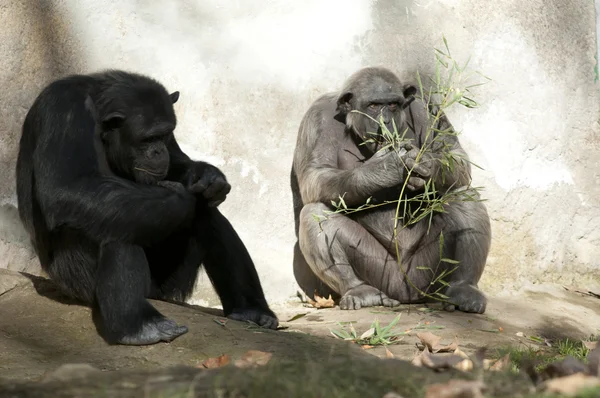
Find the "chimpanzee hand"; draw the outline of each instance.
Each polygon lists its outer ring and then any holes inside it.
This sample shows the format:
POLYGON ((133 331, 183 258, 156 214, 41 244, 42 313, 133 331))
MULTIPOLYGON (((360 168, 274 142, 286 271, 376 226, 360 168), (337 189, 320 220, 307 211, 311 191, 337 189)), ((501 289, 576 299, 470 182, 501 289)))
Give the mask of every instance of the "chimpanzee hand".
POLYGON ((207 200, 210 207, 216 207, 224 201, 231 188, 230 184, 228 183, 224 174, 216 167, 204 162, 194 162, 188 181, 188 190, 196 195, 200 195, 207 200))
POLYGON ((421 164, 416 162, 416 158, 419 152, 419 149, 408 143, 396 150, 385 151, 383 155, 378 155, 384 158, 384 170, 390 171, 395 170, 394 173, 397 173, 400 179, 397 183, 403 184, 409 170, 413 170, 406 183, 407 188, 412 191, 415 191, 421 189, 425 186, 426 182, 421 173, 425 174, 429 173, 427 167, 422 167, 421 164))
POLYGON ((163 180, 158 182, 157 185, 168 189, 174 192, 181 194, 186 194, 186 190, 184 186, 181 183, 174 181, 163 180))
POLYGON ((416 152, 414 157, 409 163, 415 166, 413 170, 413 174, 424 179, 428 179, 433 178, 434 182, 441 165, 439 161, 439 156, 428 151, 424 151, 421 156, 418 162, 416 160, 416 152))

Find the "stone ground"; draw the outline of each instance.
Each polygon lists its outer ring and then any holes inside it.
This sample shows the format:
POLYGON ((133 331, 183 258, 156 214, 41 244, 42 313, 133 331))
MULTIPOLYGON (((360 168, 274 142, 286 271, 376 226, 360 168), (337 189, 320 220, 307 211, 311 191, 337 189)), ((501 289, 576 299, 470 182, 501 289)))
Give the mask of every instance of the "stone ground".
MULTIPOLYGON (((163 381, 179 375, 188 382, 198 377, 188 370, 172 370, 172 366, 198 367, 207 358, 229 353, 233 361, 249 350, 258 350, 273 353, 273 363, 287 364, 267 372, 289 371, 284 379, 290 379, 290 372, 313 372, 315 378, 324 377, 332 368, 331 361, 341 358, 344 366, 382 367, 376 373, 391 373, 390 365, 373 357, 386 355, 384 348, 378 347, 367 349, 331 337, 330 329, 340 329, 338 322, 351 322, 359 334, 367 330, 376 318, 385 326, 399 314, 397 329, 408 332, 399 343, 388 347, 396 358, 411 360, 416 353, 417 331, 428 330, 442 337, 442 343, 449 343, 456 337, 462 351, 471 354, 478 348, 486 346, 490 349, 508 345, 537 345, 528 336, 550 339, 565 338, 581 339, 600 332, 600 300, 592 296, 574 292, 558 286, 544 286, 509 297, 491 298, 485 315, 441 312, 433 306, 427 308, 422 305, 404 306, 392 310, 378 307, 353 311, 342 311, 337 308, 317 309, 308 307, 299 300, 274 308, 285 329, 278 331, 263 330, 251 325, 233 321, 219 325, 220 311, 195 306, 153 302, 161 312, 180 323, 188 325, 190 332, 171 343, 143 347, 109 346, 98 336, 89 308, 64 300, 48 280, 0 269, 0 378, 0 396, 45 396, 35 383, 22 390, 11 385, 48 379, 48 374, 65 364, 85 363, 105 372, 92 383, 102 383, 122 377, 122 372, 150 372, 163 381), (17 389, 2 393, 8 384, 17 389), (286 322, 299 314, 307 314, 292 321, 286 322)), ((434 378, 423 369, 412 368, 410 380, 434 378)), ((343 373, 354 377, 367 377, 369 372, 353 369, 343 373)), ((299 385, 288 385, 289 392, 303 390, 302 379, 292 378, 299 385)), ((407 364, 397 360, 396 371, 407 372, 407 364)), ((256 374, 267 381, 261 388, 276 382, 271 376, 256 374)), ((242 375, 239 383, 257 384, 256 380, 242 375)), ((398 380, 393 374, 387 379, 392 386, 398 380)), ((417 391, 403 385, 395 391, 417 391)), ((349 392, 340 390, 335 396, 346 396, 349 392)), ((58 396, 54 390, 46 396, 58 396)), ((436 379, 449 377, 436 374, 436 379)), ((57 381, 56 388, 65 388, 57 381)), ((60 396, 83 396, 65 394, 60 396)))

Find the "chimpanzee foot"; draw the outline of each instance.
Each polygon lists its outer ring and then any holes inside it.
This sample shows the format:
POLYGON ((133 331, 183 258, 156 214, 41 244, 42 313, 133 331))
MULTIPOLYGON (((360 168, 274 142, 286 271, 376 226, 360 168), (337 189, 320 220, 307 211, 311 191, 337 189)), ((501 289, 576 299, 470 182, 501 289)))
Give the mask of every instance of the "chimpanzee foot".
POLYGON ((277 317, 271 311, 267 311, 259 309, 234 309, 232 313, 227 316, 228 318, 239 321, 250 321, 255 323, 262 327, 270 329, 277 329, 278 325, 279 325, 277 317))
POLYGON ((460 311, 471 313, 477 313, 481 314, 485 312, 487 301, 486 297, 479 289, 472 285, 466 284, 461 284, 452 286, 450 286, 444 294, 449 297, 448 302, 444 309, 451 312, 457 308, 460 311))
POLYGON ((160 342, 169 342, 182 335, 188 332, 188 328, 185 326, 178 326, 173 320, 162 317, 145 321, 142 327, 138 332, 121 337, 118 341, 119 344, 130 345, 148 345, 160 342))
POLYGON ((382 292, 376 288, 369 285, 361 285, 347 291, 341 299, 339 305, 341 310, 359 309, 363 307, 380 306, 392 307, 400 305, 399 301, 389 298, 382 292))

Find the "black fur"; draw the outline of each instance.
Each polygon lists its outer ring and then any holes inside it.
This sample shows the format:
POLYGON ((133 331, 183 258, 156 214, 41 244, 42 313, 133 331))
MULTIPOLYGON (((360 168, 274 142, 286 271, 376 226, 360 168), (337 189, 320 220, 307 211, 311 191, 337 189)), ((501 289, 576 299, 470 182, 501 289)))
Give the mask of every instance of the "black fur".
POLYGON ((29 111, 24 122, 17 163, 17 191, 20 216, 30 234, 43 268, 67 295, 94 306, 101 313, 103 336, 111 343, 132 344, 150 344, 173 339, 188 331, 159 313, 145 298, 184 300, 191 296, 199 267, 203 264, 222 302, 225 315, 237 320, 250 320, 270 328, 277 328, 278 320, 267 305, 255 267, 243 243, 229 222, 216 208, 231 190, 222 171, 207 163, 191 160, 179 147, 173 133, 176 123, 173 107, 179 96, 178 92, 169 94, 161 84, 145 76, 119 71, 109 71, 90 75, 74 75, 55 81, 43 90, 29 111))

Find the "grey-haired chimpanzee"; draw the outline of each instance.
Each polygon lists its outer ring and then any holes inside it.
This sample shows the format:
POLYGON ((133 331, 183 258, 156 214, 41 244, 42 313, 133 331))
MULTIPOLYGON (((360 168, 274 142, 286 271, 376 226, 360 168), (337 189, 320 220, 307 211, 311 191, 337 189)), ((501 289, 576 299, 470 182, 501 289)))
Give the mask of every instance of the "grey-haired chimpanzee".
POLYGON ((73 75, 53 82, 40 93, 25 118, 17 162, 17 191, 20 216, 31 237, 43 268, 67 295, 93 306, 102 321, 100 331, 109 343, 142 345, 171 340, 187 332, 187 326, 181 326, 159 313, 146 298, 186 300, 192 292, 200 265, 204 266, 222 302, 224 314, 232 319, 253 321, 265 327, 276 328, 279 322, 266 302, 259 279, 249 253, 232 226, 216 207, 224 200, 231 188, 222 172, 208 163, 191 160, 180 148, 174 136, 176 121, 173 105, 179 97, 179 92, 169 94, 160 83, 148 77, 122 71, 108 71, 89 75, 73 75))
MULTIPOLYGON (((393 306, 403 303, 424 301, 423 291, 433 292, 429 287, 434 278, 431 271, 458 267, 444 279, 451 285, 442 292, 448 297, 447 310, 484 313, 487 299, 477 286, 485 265, 491 241, 490 221, 485 206, 479 201, 457 200, 445 206, 445 210, 405 228, 398 228, 397 237, 402 270, 399 266, 394 241, 394 221, 397 204, 385 205, 385 200, 398 199, 408 169, 414 168, 407 182, 408 196, 422 193, 427 180, 433 179, 437 191, 467 190, 471 179, 468 158, 455 135, 442 134, 416 163, 418 150, 424 143, 428 128, 428 112, 434 113, 435 109, 416 97, 416 87, 402 83, 390 70, 371 66, 358 71, 348 78, 340 92, 327 94, 317 99, 308 110, 300 125, 291 174, 297 241, 294 250, 294 272, 298 283, 309 297, 314 293, 339 295, 341 309, 354 309, 376 305, 393 306), (412 141, 400 150, 382 148, 381 126, 363 114, 379 118, 393 131, 393 124, 412 141), (348 208, 365 204, 369 197, 381 206, 349 214, 334 214, 318 224, 314 216, 321 216, 342 194, 348 208), (455 156, 456 163, 453 172, 448 171, 442 176, 439 158, 445 144, 455 156), (459 261, 458 265, 440 262, 440 232, 444 237, 443 257, 459 261), (375 140, 368 132, 379 133, 375 140)), ((449 131, 453 128, 443 113, 436 127, 440 131, 449 131)))

